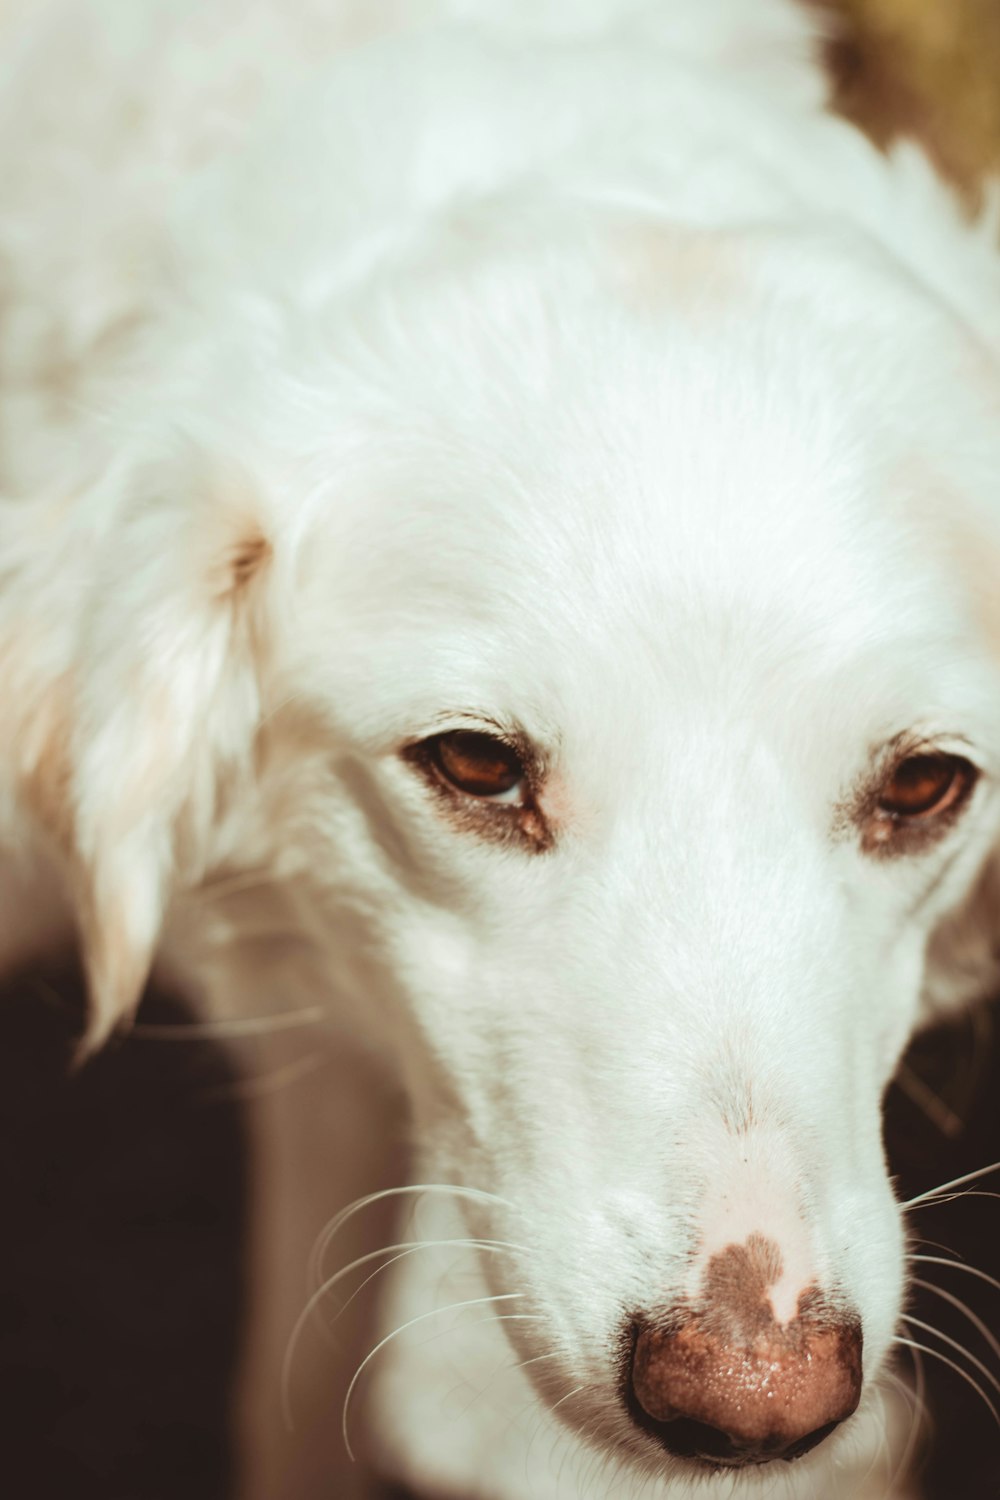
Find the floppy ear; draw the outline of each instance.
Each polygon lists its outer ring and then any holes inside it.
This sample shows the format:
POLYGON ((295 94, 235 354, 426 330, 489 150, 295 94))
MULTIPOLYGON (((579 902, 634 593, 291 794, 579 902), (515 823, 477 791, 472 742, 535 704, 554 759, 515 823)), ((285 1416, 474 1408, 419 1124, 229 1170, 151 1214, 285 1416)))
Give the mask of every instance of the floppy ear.
POLYGON ((265 595, 271 550, 250 485, 240 475, 211 473, 201 461, 185 464, 184 493, 178 498, 176 474, 150 498, 130 500, 119 525, 109 530, 76 658, 58 840, 67 856, 88 982, 90 1010, 84 1050, 93 1050, 135 1009, 149 969, 171 890, 179 881, 190 882, 203 873, 210 837, 227 784, 248 774, 260 703, 259 677, 265 595))

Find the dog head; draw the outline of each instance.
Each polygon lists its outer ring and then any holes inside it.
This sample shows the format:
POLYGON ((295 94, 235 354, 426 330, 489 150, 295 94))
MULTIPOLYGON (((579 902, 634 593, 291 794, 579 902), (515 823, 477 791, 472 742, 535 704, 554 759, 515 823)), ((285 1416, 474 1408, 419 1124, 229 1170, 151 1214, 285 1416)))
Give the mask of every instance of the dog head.
POLYGON ((879 1106, 902 1049, 929 1007, 976 991, 993 957, 979 914, 1000 818, 1000 639, 990 572, 1000 555, 987 503, 1000 469, 997 374, 971 335, 862 242, 832 245, 800 235, 690 233, 607 217, 567 228, 496 204, 478 227, 466 217, 322 314, 250 319, 238 297, 213 301, 213 347, 185 339, 183 316, 164 330, 163 433, 177 434, 124 472, 84 638, 60 801, 90 960, 97 1035, 134 1003, 173 885, 223 863, 265 863, 303 892, 303 918, 327 953, 332 990, 396 1047, 429 1172, 504 1200, 490 1224, 525 1249, 489 1267, 497 1293, 517 1293, 538 1320, 510 1324, 526 1356, 551 1348, 546 1390, 580 1389, 560 1415, 641 1460, 671 1452, 735 1465, 803 1451, 851 1411, 888 1352, 902 1301, 904 1236, 883 1160, 879 1106))

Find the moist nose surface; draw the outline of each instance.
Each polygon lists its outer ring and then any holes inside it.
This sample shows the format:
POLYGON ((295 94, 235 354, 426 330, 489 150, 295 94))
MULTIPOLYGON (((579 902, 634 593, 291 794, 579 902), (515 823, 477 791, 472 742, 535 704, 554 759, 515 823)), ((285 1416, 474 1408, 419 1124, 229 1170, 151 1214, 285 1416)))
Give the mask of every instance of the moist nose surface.
POLYGON ((645 1320, 636 1331, 630 1372, 629 1407, 635 1420, 673 1454, 738 1465, 794 1458, 812 1448, 856 1409, 861 1391, 861 1328, 856 1316, 832 1309, 814 1289, 802 1295, 797 1316, 785 1325, 776 1321, 766 1290, 780 1270, 778 1248, 761 1236, 751 1236, 744 1245, 727 1247, 709 1262, 702 1303, 696 1308, 645 1320))

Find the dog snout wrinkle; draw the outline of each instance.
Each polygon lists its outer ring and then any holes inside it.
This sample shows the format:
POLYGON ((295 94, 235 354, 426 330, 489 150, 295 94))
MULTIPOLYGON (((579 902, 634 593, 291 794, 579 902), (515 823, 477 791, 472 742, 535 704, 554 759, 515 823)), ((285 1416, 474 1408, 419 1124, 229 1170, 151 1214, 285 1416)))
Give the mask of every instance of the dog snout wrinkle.
POLYGON ((634 1419, 675 1455, 733 1467, 797 1457, 814 1447, 854 1411, 860 1399, 862 1335, 857 1317, 834 1311, 814 1286, 801 1295, 795 1317, 784 1326, 776 1320, 767 1293, 783 1270, 778 1246, 762 1235, 751 1235, 743 1245, 730 1245, 710 1259, 705 1278, 703 1299, 697 1308, 676 1310, 669 1317, 637 1324, 632 1354, 628 1403, 634 1419))

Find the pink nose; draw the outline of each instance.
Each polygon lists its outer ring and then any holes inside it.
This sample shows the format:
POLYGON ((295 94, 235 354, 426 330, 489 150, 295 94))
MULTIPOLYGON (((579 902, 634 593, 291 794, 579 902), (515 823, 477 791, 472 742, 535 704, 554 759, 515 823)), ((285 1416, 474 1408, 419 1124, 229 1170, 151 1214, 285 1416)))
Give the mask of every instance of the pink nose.
POLYGON ((861 1393, 861 1331, 857 1317, 833 1310, 814 1290, 800 1298, 798 1316, 783 1326, 776 1321, 767 1295, 766 1264, 773 1263, 776 1247, 755 1234, 742 1246, 731 1246, 713 1257, 706 1279, 704 1300, 698 1308, 641 1324, 635 1338, 630 1375, 629 1405, 635 1419, 672 1453, 714 1464, 737 1466, 798 1457, 816 1445, 855 1410, 861 1393))

